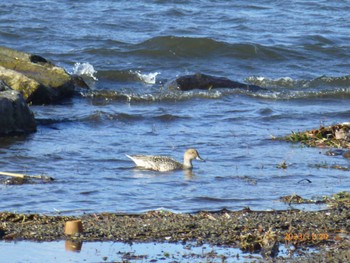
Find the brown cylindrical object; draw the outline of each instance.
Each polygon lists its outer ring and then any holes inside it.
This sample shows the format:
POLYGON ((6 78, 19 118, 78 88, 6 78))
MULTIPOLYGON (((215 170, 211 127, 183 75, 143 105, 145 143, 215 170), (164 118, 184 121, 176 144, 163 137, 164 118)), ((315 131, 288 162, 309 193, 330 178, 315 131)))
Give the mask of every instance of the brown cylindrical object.
POLYGON ((75 220, 71 221, 67 221, 65 224, 65 226, 64 233, 67 235, 73 235, 77 233, 81 233, 83 232, 83 228, 81 220, 75 220))

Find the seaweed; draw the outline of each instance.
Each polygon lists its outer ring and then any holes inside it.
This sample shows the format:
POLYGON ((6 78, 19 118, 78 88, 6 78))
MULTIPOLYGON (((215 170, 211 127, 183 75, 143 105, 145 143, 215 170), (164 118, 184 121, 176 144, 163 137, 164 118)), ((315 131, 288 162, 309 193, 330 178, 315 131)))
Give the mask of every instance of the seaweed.
POLYGON ((322 126, 318 129, 309 130, 301 132, 296 132, 292 131, 292 133, 284 137, 280 138, 281 139, 289 142, 296 143, 301 143, 304 145, 312 147, 329 148, 337 148, 350 149, 350 123, 344 123, 328 126, 322 126))

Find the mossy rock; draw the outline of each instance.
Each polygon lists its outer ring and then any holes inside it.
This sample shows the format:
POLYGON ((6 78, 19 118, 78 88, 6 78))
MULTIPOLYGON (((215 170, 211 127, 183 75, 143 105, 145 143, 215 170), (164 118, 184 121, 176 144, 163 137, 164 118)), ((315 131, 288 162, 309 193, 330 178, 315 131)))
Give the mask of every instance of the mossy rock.
POLYGON ((0 47, 0 79, 4 80, 12 88, 21 92, 27 101, 34 104, 47 104, 72 96, 75 89, 74 81, 73 77, 66 72, 63 68, 57 66, 40 56, 18 51, 4 47, 0 47))

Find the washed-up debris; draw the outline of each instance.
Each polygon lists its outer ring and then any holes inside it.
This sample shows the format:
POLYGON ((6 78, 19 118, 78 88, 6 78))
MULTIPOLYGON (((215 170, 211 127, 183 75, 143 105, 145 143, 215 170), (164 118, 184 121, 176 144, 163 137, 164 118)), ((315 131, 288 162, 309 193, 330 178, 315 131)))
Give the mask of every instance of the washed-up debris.
POLYGON ((20 185, 30 183, 32 183, 37 180, 41 180, 41 182, 49 182, 55 180, 52 177, 44 175, 29 175, 17 173, 5 172, 0 172, 0 175, 10 177, 9 179, 2 181, 0 181, 3 184, 20 185))
POLYGON ((322 126, 318 129, 309 130, 302 132, 291 132, 293 133, 282 138, 287 141, 294 142, 300 142, 305 145, 313 147, 328 148, 350 149, 350 123, 345 123, 328 126, 322 126))

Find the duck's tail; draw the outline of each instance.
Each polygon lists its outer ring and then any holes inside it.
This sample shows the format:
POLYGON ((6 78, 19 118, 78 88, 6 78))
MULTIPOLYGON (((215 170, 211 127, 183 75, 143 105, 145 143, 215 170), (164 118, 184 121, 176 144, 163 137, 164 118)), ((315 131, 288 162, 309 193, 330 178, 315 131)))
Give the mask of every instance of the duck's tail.
POLYGON ((127 154, 125 154, 126 156, 127 157, 134 161, 134 158, 131 156, 127 154))

